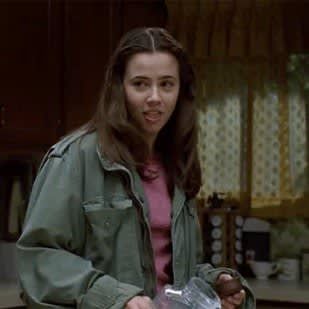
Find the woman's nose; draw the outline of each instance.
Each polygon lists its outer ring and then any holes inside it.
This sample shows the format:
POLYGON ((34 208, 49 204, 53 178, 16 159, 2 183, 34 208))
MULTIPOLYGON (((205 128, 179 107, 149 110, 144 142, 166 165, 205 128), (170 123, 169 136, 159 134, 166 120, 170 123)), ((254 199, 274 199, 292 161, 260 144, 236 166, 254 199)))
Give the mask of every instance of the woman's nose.
POLYGON ((158 87, 156 86, 152 86, 154 87, 151 87, 149 95, 147 101, 150 102, 159 102, 161 99, 158 87))

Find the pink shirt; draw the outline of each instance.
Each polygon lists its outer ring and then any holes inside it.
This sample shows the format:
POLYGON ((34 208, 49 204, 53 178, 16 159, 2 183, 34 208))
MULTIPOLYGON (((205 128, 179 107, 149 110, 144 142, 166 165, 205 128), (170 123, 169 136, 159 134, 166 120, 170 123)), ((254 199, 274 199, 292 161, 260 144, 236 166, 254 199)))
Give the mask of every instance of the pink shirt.
POLYGON ((148 201, 150 216, 151 238, 154 255, 157 278, 157 291, 161 290, 166 283, 171 283, 172 266, 172 254, 171 231, 171 199, 168 192, 166 175, 164 169, 164 168, 160 162, 156 160, 151 160, 145 167, 144 172, 144 176, 142 181, 144 190, 148 201))

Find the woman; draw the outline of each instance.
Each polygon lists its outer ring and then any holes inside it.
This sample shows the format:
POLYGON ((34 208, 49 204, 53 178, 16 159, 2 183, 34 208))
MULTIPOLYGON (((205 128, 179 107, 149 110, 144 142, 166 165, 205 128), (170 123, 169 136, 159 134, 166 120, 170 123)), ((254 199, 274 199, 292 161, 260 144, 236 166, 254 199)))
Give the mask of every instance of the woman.
MULTIPOLYGON (((194 78, 192 68, 181 46, 167 31, 157 28, 134 29, 122 38, 112 57, 107 70, 103 91, 96 114, 90 123, 53 146, 44 159, 33 187, 23 233, 17 244, 21 284, 27 304, 36 308, 70 307, 89 308, 149 308, 153 306, 151 299, 167 283, 182 287, 193 276, 199 276, 211 283, 230 280, 235 272, 228 269, 214 269, 208 265, 198 265, 201 256, 198 235, 196 210, 193 202, 201 184, 201 174, 197 153, 197 130, 193 88, 194 78)), ((244 308, 253 308, 254 304, 250 290, 246 289, 222 300, 222 308, 231 309, 243 303, 244 308)))

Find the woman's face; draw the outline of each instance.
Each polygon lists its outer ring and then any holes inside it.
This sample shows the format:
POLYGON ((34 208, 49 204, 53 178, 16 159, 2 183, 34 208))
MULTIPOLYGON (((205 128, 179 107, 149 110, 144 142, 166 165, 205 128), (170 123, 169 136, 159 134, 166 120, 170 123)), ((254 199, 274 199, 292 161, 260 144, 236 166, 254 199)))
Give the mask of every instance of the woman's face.
POLYGON ((137 126, 145 135, 152 147, 158 134, 163 127, 167 123, 175 108, 179 93, 180 82, 178 61, 172 54, 165 52, 141 52, 132 56, 127 63, 123 81, 126 99, 127 108, 131 117, 137 126))

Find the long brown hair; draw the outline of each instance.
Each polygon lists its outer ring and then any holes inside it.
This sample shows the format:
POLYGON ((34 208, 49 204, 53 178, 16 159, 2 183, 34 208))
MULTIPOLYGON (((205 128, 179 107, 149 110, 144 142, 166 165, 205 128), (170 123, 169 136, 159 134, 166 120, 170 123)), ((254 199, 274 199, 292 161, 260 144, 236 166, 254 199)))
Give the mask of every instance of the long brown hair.
POLYGON ((196 108, 194 100, 194 75, 192 67, 182 47, 164 28, 137 28, 126 33, 121 39, 108 64, 102 92, 95 115, 88 124, 88 131, 97 130, 102 153, 111 161, 120 163, 130 168, 140 168, 150 155, 148 147, 144 137, 138 129, 130 119, 126 105, 123 85, 123 81, 126 65, 130 57, 136 53, 145 52, 153 53, 157 51, 170 53, 178 60, 180 79, 180 90, 175 110, 168 122, 159 133, 156 141, 155 148, 160 155, 167 172, 170 191, 175 183, 190 197, 194 197, 200 189, 201 183, 201 173, 197 150, 197 121, 196 108))

